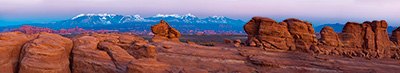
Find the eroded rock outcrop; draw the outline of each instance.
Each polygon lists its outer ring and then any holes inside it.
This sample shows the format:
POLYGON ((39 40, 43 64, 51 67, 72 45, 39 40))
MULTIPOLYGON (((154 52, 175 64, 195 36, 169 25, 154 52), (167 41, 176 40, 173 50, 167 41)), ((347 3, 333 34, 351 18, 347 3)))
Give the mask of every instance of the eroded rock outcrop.
POLYGON ((179 41, 179 39, 177 39, 181 36, 180 32, 173 28, 166 22, 162 20, 159 21, 161 22, 153 26, 151 26, 151 29, 154 34, 153 39, 152 37, 152 42, 157 42, 165 40, 172 41, 179 41))
POLYGON ((302 48, 300 49, 308 49, 308 46, 311 45, 316 44, 317 40, 316 39, 316 35, 314 34, 314 30, 311 23, 292 18, 291 19, 287 19, 282 22, 278 23, 276 21, 269 18, 261 17, 253 17, 249 22, 244 25, 244 29, 248 35, 248 40, 246 40, 246 44, 250 46, 260 47, 264 48, 273 49, 287 50, 291 49, 294 50, 302 48))
POLYGON ((19 67, 19 72, 22 73, 70 73, 70 66, 69 68, 70 63, 69 58, 71 49, 73 45, 72 41, 69 39, 56 34, 44 33, 39 33, 37 38, 25 44, 22 49, 21 52, 19 67))
MULTIPOLYGON (((363 23, 350 22, 346 23, 345 27, 343 29, 339 39, 343 43, 343 47, 340 45, 341 43, 336 41, 336 38, 330 36, 335 35, 332 30, 328 29, 330 30, 324 28, 321 32, 321 36, 320 43, 323 45, 318 45, 320 49, 317 54, 337 55, 341 55, 349 57, 357 57, 378 58, 397 58, 399 52, 397 52, 394 44, 389 39, 387 32, 387 28, 388 24, 387 25, 386 21, 382 20, 383 21, 375 21, 371 22, 367 21, 363 23), (332 40, 327 42, 326 37, 330 38, 332 40), (330 35, 325 35, 328 31, 330 35)), ((395 35, 392 35, 391 40, 395 43, 396 43, 395 39, 396 35, 396 33, 394 32, 395 35)))
MULTIPOLYGON (((345 48, 355 48, 355 50, 351 50, 355 52, 353 56, 366 57, 373 57, 377 58, 390 57, 394 53, 390 53, 391 46, 395 45, 390 41, 388 36, 387 29, 388 23, 387 25, 386 21, 382 20, 383 21, 375 21, 371 22, 367 21, 361 24, 361 23, 350 22, 346 23, 346 24, 342 31, 343 31, 341 35, 341 40, 343 43, 345 48)), ((352 53, 354 52, 349 52, 352 53)))
POLYGON ((311 23, 292 18, 291 19, 287 19, 282 22, 277 23, 277 22, 269 18, 259 17, 253 17, 248 23, 244 25, 244 29, 248 35, 248 39, 246 41, 246 45, 256 47, 260 47, 266 49, 294 50, 308 53, 313 55, 316 54, 337 55, 341 55, 349 57, 356 57, 379 58, 399 58, 399 54, 398 49, 394 44, 398 44, 397 34, 400 32, 394 30, 392 36, 389 41, 389 37, 387 31, 388 24, 384 20, 380 21, 375 21, 371 22, 367 21, 363 23, 349 22, 345 25, 342 31, 339 36, 331 27, 325 27, 320 31, 321 37, 318 42, 311 23))

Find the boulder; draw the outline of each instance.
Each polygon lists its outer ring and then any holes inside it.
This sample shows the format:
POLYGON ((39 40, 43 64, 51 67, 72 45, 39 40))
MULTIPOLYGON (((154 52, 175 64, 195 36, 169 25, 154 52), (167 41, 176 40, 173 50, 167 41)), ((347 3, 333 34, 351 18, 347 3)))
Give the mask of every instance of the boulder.
POLYGON ((234 47, 242 47, 245 46, 240 43, 242 43, 241 40, 238 39, 234 41, 234 47))
POLYGON ((56 34, 44 33, 39 33, 39 34, 38 38, 25 44, 22 49, 21 52, 19 68, 19 72, 24 73, 70 73, 71 71, 70 66, 69 68, 70 63, 69 58, 71 50, 71 49, 73 45, 72 41, 69 39, 56 34))
POLYGON ((20 32, 9 32, 7 33, 0 33, 0 40, 1 44, 0 45, 0 72, 9 73, 16 73, 18 69, 17 67, 19 62, 20 51, 23 45, 31 39, 26 35, 20 32))
POLYGON ((163 48, 168 49, 172 48, 172 46, 163 46, 163 48))
POLYGON ((155 25, 151 26, 151 29, 154 34, 153 39, 152 37, 152 42, 159 42, 164 40, 173 41, 178 41, 179 43, 179 39, 177 39, 181 36, 180 32, 173 28, 166 22, 162 20, 159 21, 161 22, 155 25))
POLYGON ((196 43, 195 42, 187 41, 186 42, 186 43, 195 45, 196 43))
POLYGON ((233 41, 229 39, 224 39, 224 42, 228 44, 232 43, 233 41))

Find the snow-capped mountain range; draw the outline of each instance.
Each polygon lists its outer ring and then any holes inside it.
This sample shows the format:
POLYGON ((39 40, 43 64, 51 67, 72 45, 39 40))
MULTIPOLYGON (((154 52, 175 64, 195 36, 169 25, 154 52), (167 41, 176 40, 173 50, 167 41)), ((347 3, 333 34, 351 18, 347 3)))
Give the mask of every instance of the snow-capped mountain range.
POLYGON ((212 23, 231 24, 241 24, 246 23, 240 20, 231 19, 223 16, 212 16, 202 19, 199 18, 194 15, 190 14, 190 13, 182 15, 176 14, 158 14, 154 16, 144 18, 139 15, 124 15, 110 14, 104 13, 106 14, 80 14, 74 17, 69 20, 59 22, 68 22, 65 24, 77 24, 81 23, 90 24, 116 24, 134 22, 157 22, 161 19, 166 21, 169 22, 174 22, 193 23, 212 23))
POLYGON ((0 27, 0 29, 3 28, 15 29, 20 27, 24 25, 28 25, 36 27, 40 27, 49 28, 53 30, 56 30, 74 28, 79 27, 88 30, 103 30, 101 29, 108 30, 131 31, 137 31, 137 30, 141 31, 145 30, 149 31, 150 30, 150 26, 157 24, 161 19, 168 22, 170 25, 179 30, 214 30, 218 31, 233 30, 243 31, 242 27, 245 23, 244 21, 237 19, 233 19, 222 16, 209 16, 204 18, 200 18, 194 15, 189 13, 187 14, 157 14, 153 16, 147 17, 142 17, 139 15, 126 15, 112 14, 104 13, 102 14, 80 14, 76 16, 69 19, 58 21, 46 23, 39 23, 25 24, 8 26, 0 27))

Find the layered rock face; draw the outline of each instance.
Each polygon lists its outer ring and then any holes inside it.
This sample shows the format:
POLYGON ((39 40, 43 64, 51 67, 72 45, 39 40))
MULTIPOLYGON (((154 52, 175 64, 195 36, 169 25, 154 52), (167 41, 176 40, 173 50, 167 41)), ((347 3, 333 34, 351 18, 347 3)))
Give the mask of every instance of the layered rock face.
POLYGON ((152 39, 153 42, 157 42, 165 40, 174 41, 179 41, 179 39, 177 39, 181 36, 180 32, 173 28, 166 22, 162 20, 159 21, 161 22, 153 26, 151 26, 151 29, 154 34, 153 38, 152 39))
POLYGON ((292 18, 293 19, 287 19, 282 22, 277 23, 277 22, 269 18, 259 17, 253 17, 249 22, 244 25, 244 29, 248 35, 248 40, 246 40, 246 44, 250 46, 260 47, 270 49, 274 49, 287 50, 291 49, 293 50, 297 49, 301 49, 308 48, 310 44, 311 45, 316 44, 317 41, 316 38, 312 24, 307 22, 292 18))
POLYGON ((248 35, 248 40, 246 40, 246 45, 256 47, 260 47, 266 49, 294 50, 296 50, 312 54, 341 55, 350 57, 354 56, 358 57, 377 58, 398 58, 400 53, 393 43, 398 44, 398 38, 397 34, 400 33, 399 30, 394 30, 392 36, 389 41, 389 37, 387 31, 388 24, 384 20, 380 21, 375 21, 371 22, 367 21, 363 23, 348 22, 343 29, 341 34, 339 35, 330 27, 325 27, 320 31, 321 37, 318 41, 311 23, 310 23, 296 19, 287 19, 282 22, 277 23, 277 22, 269 18, 261 17, 253 17, 248 23, 244 25, 244 29, 248 35))

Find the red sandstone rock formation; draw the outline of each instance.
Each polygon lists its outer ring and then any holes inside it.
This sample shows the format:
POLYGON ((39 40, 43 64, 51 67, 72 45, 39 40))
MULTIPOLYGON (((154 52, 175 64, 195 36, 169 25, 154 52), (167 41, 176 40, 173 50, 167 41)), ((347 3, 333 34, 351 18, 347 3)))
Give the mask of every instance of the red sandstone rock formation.
POLYGON ((245 31, 248 35, 248 40, 246 40, 246 44, 250 46, 254 46, 275 49, 287 50, 289 47, 294 46, 293 43, 294 42, 288 30, 287 23, 283 22, 279 24, 275 21, 269 18, 259 17, 253 17, 249 22, 244 25, 244 29, 245 31))
POLYGON ((153 26, 151 26, 151 29, 154 34, 153 38, 152 39, 153 42, 158 42, 164 40, 175 41, 179 41, 179 39, 177 39, 181 36, 180 32, 173 28, 166 22, 162 20, 160 20, 160 23, 153 26))
POLYGON ((312 25, 312 24, 307 22, 296 19, 287 19, 282 22, 278 23, 272 19, 261 17, 253 17, 245 26, 244 24, 244 29, 248 35, 248 40, 246 40, 246 45, 256 47, 261 47, 265 49, 295 50, 305 52, 313 55, 314 54, 339 55, 343 55, 348 57, 352 57, 354 56, 358 57, 377 58, 398 58, 399 53, 393 43, 397 43, 397 35, 396 31, 392 31, 394 33, 391 38, 392 42, 390 41, 387 32, 387 28, 388 24, 384 20, 380 21, 375 21, 371 22, 367 21, 363 23, 348 22, 343 29, 341 34, 337 35, 332 28, 328 27, 324 27, 320 33, 321 37, 318 43, 312 25))
POLYGON ((248 35, 248 40, 246 40, 246 44, 250 46, 254 46, 261 47, 269 49, 274 49, 287 50, 291 49, 294 50, 298 48, 307 49, 309 48, 307 46, 311 45, 316 44, 316 37, 314 33, 314 30, 311 23, 292 18, 293 19, 287 19, 282 22, 278 23, 275 21, 269 18, 259 17, 253 17, 245 26, 244 24, 244 29, 248 35), (304 44, 305 45, 300 45, 300 44, 304 44))

